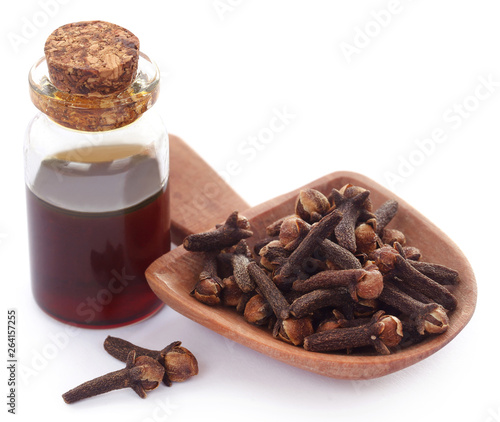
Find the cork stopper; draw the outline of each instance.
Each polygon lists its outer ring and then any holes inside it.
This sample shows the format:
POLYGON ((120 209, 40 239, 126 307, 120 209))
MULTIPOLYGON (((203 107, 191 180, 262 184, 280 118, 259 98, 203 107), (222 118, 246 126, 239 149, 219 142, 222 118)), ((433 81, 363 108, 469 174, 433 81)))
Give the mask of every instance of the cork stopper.
POLYGON ((80 95, 95 94, 106 95, 125 90, 133 82, 137 71, 139 55, 139 39, 129 31, 117 25, 102 21, 85 21, 65 25, 55 30, 48 38, 45 44, 45 55, 52 84, 61 91, 80 95))

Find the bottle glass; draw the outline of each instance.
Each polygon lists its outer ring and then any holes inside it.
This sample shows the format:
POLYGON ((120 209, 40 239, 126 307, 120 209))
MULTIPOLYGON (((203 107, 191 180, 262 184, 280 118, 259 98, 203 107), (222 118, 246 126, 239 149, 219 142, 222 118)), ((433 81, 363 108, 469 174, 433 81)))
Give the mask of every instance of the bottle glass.
POLYGON ((131 86, 124 91, 108 95, 74 95, 59 91, 49 80, 46 61, 43 57, 31 69, 29 77, 31 99, 40 112, 32 119, 27 131, 24 152, 32 287, 35 300, 44 311, 61 321, 78 326, 101 328, 125 325, 144 319, 157 311, 162 304, 149 287, 144 274, 149 264, 170 249, 170 222, 168 185, 169 163, 168 136, 162 121, 154 109, 159 91, 159 72, 155 64, 144 54, 140 53, 137 75, 131 86))

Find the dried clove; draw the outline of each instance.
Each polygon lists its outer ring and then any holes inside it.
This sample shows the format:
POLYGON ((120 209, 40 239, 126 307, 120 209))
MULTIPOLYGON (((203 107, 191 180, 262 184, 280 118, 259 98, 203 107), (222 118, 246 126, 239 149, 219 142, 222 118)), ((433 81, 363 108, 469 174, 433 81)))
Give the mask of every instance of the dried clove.
POLYGON ((203 267, 197 283, 191 293, 197 300, 211 306, 220 304, 220 297, 223 286, 223 284, 217 274, 217 263, 216 254, 213 252, 205 252, 204 255, 203 267))
POLYGON ((379 311, 374 315, 369 323, 357 327, 339 328, 318 333, 313 334, 305 338, 303 347, 307 350, 317 352, 327 352, 366 346, 373 345, 378 353, 383 354, 390 354, 390 348, 397 346, 403 337, 403 331, 401 321, 394 316, 388 315, 384 315, 384 311, 379 311))
POLYGON ((455 285, 459 283, 459 276, 458 272, 454 270, 443 265, 432 263, 417 261, 408 261, 413 267, 426 276, 430 278, 436 282, 443 285, 455 285))
POLYGON ((268 270, 273 271, 282 266, 287 260, 291 253, 285 249, 282 245, 281 240, 273 240, 261 248, 259 254, 261 257, 260 264, 268 270))
POLYGON ((367 254, 371 252, 377 248, 379 239, 375 232, 373 225, 368 223, 362 223, 356 227, 355 232, 356 252, 359 254, 367 254))
POLYGON ((281 292, 261 267, 260 267, 254 262, 250 262, 247 267, 248 271, 251 277, 255 282, 259 289, 259 290, 268 302, 277 318, 282 319, 288 318, 289 314, 289 305, 281 292))
POLYGON ((421 258, 421 253, 419 249, 415 247, 411 246, 404 246, 403 249, 404 255, 408 260, 417 261, 421 258))
POLYGON ((321 320, 316 329, 316 333, 327 331, 339 328, 342 326, 342 322, 345 318, 343 314, 339 311, 333 308, 332 315, 325 319, 321 320))
POLYGON ((321 220, 322 217, 327 214, 330 208, 330 204, 327 197, 320 192, 314 189, 305 189, 300 191, 295 204, 295 213, 302 219, 311 224, 321 220))
POLYGON ((374 251, 375 263, 383 274, 388 274, 396 277, 413 289, 427 296, 450 311, 454 310, 457 305, 457 301, 454 295, 450 291, 440 284, 425 275, 412 266, 413 261, 407 260, 404 256, 404 249, 396 242, 394 248, 387 246, 374 251))
POLYGON ((396 256, 395 268, 393 274, 414 289, 433 299, 450 311, 456 309, 457 301, 455 297, 451 292, 441 285, 423 274, 416 269, 404 258, 400 255, 396 256))
POLYGON ((278 319, 273 330, 273 335, 288 343, 298 346, 302 345, 305 338, 314 333, 312 321, 310 317, 298 318, 291 317, 284 320, 278 319))
POLYGON ((304 260, 313 254, 314 250, 319 246, 324 239, 328 237, 338 223, 342 219, 342 215, 337 211, 333 211, 325 216, 320 222, 316 223, 307 234, 304 239, 292 253, 284 265, 279 269, 278 274, 274 277, 275 282, 281 283, 285 284, 291 278, 293 283, 294 274, 296 279, 296 277, 304 260))
POLYGON ((374 213, 377 223, 376 234, 382 238, 383 232, 386 227, 392 220, 396 214, 399 206, 397 201, 390 199, 383 203, 374 213))
POLYGON ((369 191, 364 189, 352 186, 346 186, 344 190, 339 191, 333 188, 330 197, 336 208, 335 209, 341 212, 342 216, 341 220, 335 228, 334 233, 339 245, 353 253, 356 251, 356 245, 355 228, 359 217, 363 209, 368 211, 371 207, 369 200, 369 191))
POLYGON ((336 289, 317 289, 306 293, 293 301, 290 307, 290 313, 297 318, 301 318, 312 313, 315 310, 326 307, 341 307, 351 300, 349 293, 344 288, 338 288, 336 289))
POLYGON ((254 294, 246 303, 244 309, 244 317, 247 322, 257 325, 265 325, 273 314, 273 309, 267 301, 263 296, 259 294, 254 294))
POLYGON ((86 382, 63 394, 64 401, 69 404, 87 398, 102 394, 114 390, 126 388, 132 388, 141 398, 145 398, 148 392, 158 387, 163 378, 165 371, 164 367, 154 359, 148 356, 140 356, 136 357, 136 353, 133 349, 127 356, 125 368, 102 376, 86 382))
POLYGON ((357 301, 359 297, 365 299, 374 299, 379 296, 383 288, 383 276, 375 265, 371 264, 363 269, 339 270, 331 270, 323 271, 305 280, 298 280, 293 283, 293 289, 298 291, 307 292, 318 289, 328 289, 336 287, 346 287, 354 300, 357 301))
POLYGON ((252 291, 253 292, 243 293, 242 294, 236 306, 236 312, 242 314, 244 313, 247 304, 252 297, 255 296, 256 292, 252 291))
POLYGON ((422 335, 427 334, 440 334, 446 331, 449 325, 449 320, 446 311, 442 306, 435 303, 429 303, 425 304, 418 301, 397 288, 395 284, 386 280, 382 294, 380 296, 380 300, 393 307, 405 314, 409 315, 414 322, 418 333, 422 335))
POLYGON ((234 211, 227 219, 224 224, 211 231, 190 235, 185 238, 182 244, 187 251, 198 252, 217 251, 237 244, 240 240, 245 239, 253 235, 253 233, 250 229, 250 224, 247 218, 238 215, 238 211, 234 211))
POLYGON ((271 242, 277 240, 277 236, 272 236, 274 237, 266 237, 257 241, 254 246, 253 251, 255 255, 260 255, 260 253, 262 249, 263 248, 271 242))
POLYGON ((266 227, 266 232, 267 236, 271 237, 275 237, 279 236, 281 228, 282 223, 287 219, 291 217, 296 217, 296 214, 292 214, 278 219, 266 227))
POLYGON ((232 263, 234 279, 241 291, 245 293, 255 290, 255 284, 250 277, 248 270, 248 265, 251 261, 249 257, 251 254, 247 244, 243 239, 237 245, 231 258, 231 263, 232 263))
POLYGON ((387 229, 387 228, 383 230, 382 241, 384 244, 393 245, 396 243, 398 243, 403 246, 406 244, 406 238, 404 234, 399 230, 395 229, 387 229))
POLYGON ((284 220, 281 226, 279 235, 279 239, 281 243, 285 250, 290 251, 295 250, 308 234, 310 230, 310 225, 305 221, 301 218, 297 216, 293 216, 284 220))
POLYGON ((237 284, 233 275, 223 279, 222 282, 224 286, 221 292, 220 298, 221 300, 221 304, 225 306, 232 306, 236 307, 240 301, 243 294, 244 294, 237 284))
POLYGON ((163 381, 165 385, 171 386, 172 382, 182 382, 193 376, 198 374, 198 364, 194 355, 187 349, 181 346, 181 342, 177 341, 173 342, 160 351, 152 350, 137 346, 125 340, 115 337, 109 336, 105 339, 104 348, 110 355, 123 362, 125 362, 130 352, 135 351, 137 356, 147 356, 154 359, 161 364, 165 371, 163 381))
POLYGON ((324 239, 320 244, 320 248, 321 252, 325 257, 326 261, 333 264, 340 269, 354 269, 363 268, 356 256, 346 249, 328 239, 324 239))

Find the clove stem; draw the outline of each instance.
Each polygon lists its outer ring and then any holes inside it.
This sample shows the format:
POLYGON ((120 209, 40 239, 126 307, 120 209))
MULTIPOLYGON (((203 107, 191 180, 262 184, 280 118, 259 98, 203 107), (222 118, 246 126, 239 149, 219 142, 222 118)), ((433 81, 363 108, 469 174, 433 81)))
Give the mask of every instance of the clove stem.
POLYGON ((288 318, 289 314, 289 304, 281 292, 267 275, 263 269, 258 266, 256 262, 252 262, 248 264, 248 271, 253 280, 254 280, 260 291, 272 308, 277 318, 282 319, 288 318))

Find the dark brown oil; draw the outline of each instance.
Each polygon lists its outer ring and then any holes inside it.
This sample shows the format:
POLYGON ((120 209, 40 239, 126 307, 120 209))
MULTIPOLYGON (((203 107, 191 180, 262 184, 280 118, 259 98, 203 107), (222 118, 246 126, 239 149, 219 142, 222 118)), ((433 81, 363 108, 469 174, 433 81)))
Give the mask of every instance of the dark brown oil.
POLYGON ((149 264, 170 249, 170 223, 168 187, 161 179, 157 160, 139 146, 128 146, 119 147, 93 147, 89 150, 76 150, 65 152, 44 160, 32 187, 27 189, 27 203, 30 243, 32 285, 35 298, 40 307, 56 318, 75 325, 101 328, 124 325, 140 320, 154 313, 162 304, 148 286, 144 273, 149 264))

